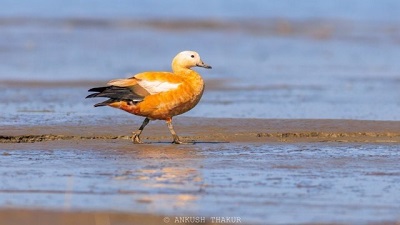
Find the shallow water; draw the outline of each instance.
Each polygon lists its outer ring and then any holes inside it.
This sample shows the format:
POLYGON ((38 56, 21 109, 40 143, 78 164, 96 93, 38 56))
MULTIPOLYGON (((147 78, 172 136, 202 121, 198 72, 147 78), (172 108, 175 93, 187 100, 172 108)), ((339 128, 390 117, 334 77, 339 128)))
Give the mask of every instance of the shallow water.
POLYGON ((240 217, 244 223, 277 224, 323 222, 367 223, 381 221, 399 221, 399 194, 400 168, 398 164, 400 157, 399 145, 319 144, 255 144, 251 145, 235 144, 201 144, 185 146, 147 145, 133 146, 128 150, 125 143, 115 142, 112 149, 74 149, 68 148, 23 150, 25 149, 0 150, 1 162, 0 205, 10 207, 42 207, 56 209, 83 209, 154 213, 176 216, 202 216, 208 218, 215 216, 240 217))

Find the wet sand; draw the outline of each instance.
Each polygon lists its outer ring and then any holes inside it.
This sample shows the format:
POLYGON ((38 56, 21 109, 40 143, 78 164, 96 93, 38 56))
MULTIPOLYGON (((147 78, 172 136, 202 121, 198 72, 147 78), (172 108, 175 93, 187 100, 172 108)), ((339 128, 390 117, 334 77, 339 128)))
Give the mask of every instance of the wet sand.
POLYGON ((185 216, 204 217, 207 223, 213 224, 212 216, 240 217, 242 224, 396 224, 399 220, 398 213, 398 180, 400 176, 398 145, 400 141, 400 122, 392 121, 322 120, 227 119, 176 117, 175 130, 187 141, 195 143, 187 145, 173 145, 166 125, 162 121, 150 123, 143 133, 141 138, 149 144, 133 145, 130 141, 130 133, 141 123, 123 119, 113 122, 105 120, 81 125, 5 126, 0 127, 0 152, 2 160, 0 190, 0 224, 24 224, 28 221, 37 221, 41 224, 135 224, 139 221, 146 224, 176 224, 173 218, 185 216), (164 222, 164 216, 170 217, 169 223, 164 222))
MULTIPOLYGON (((372 121, 350 120, 326 120, 290 119, 286 120, 262 119, 222 119, 178 117, 174 123, 178 132, 186 142, 203 143, 213 142, 217 143, 260 142, 358 142, 381 143, 400 143, 400 122, 396 121, 372 121)), ((97 125, 90 124, 86 125, 44 126, 4 126, 0 128, 0 143, 29 143, 56 140, 78 140, 82 141, 95 139, 112 140, 121 139, 121 142, 125 142, 129 145, 130 132, 134 131, 139 127, 141 123, 131 121, 127 119, 114 122, 107 121, 104 117, 102 121, 97 120, 97 125)), ((157 121, 151 123, 145 130, 141 137, 149 143, 168 142, 171 137, 163 121, 157 121)))
MULTIPOLYGON (((43 210, 14 209, 13 209, 4 209, 0 211, 0 223, 9 225, 26 224, 58 225, 69 225, 73 224, 90 225, 121 225, 144 224, 155 225, 164 223, 164 217, 158 216, 134 213, 99 212, 79 212, 65 211, 43 210)), ((190 223, 181 223, 185 225, 190 223)))

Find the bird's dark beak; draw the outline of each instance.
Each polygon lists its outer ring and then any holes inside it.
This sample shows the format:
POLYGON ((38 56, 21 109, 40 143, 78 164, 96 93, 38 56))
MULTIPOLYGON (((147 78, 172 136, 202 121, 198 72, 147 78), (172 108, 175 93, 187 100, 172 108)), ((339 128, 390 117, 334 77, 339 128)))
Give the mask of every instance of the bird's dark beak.
POLYGON ((198 67, 202 67, 208 69, 212 69, 212 67, 211 66, 206 64, 202 61, 199 63, 195 65, 198 67))

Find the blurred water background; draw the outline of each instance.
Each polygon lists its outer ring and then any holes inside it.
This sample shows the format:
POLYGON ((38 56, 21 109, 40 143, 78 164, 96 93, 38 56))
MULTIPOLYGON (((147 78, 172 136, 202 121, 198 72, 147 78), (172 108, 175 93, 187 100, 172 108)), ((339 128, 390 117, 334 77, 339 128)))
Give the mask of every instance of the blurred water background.
MULTIPOLYGON (((212 70, 197 69, 206 80, 206 89, 203 99, 197 107, 184 115, 206 117, 284 118, 311 118, 393 120, 400 120, 400 62, 400 2, 396 0, 337 0, 317 1, 276 0, 268 1, 245 0, 171 1, 128 1, 58 0, 24 1, 2 0, 0 11, 0 85, 2 92, 0 103, 3 112, 0 116, 1 124, 34 123, 45 120, 58 121, 99 114, 99 110, 91 107, 95 101, 85 99, 87 89, 111 79, 126 77, 147 70, 170 70, 171 59, 180 51, 189 49, 198 51, 205 62, 213 66, 212 70)), ((112 109, 101 109, 101 114, 105 116, 126 114, 112 109)))

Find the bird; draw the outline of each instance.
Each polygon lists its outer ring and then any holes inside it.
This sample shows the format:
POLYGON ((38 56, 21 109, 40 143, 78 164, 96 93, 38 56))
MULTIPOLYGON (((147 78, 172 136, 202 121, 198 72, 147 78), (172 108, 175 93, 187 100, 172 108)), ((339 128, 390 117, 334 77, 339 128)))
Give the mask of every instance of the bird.
POLYGON ((107 106, 123 110, 134 115, 146 117, 138 130, 134 131, 131 139, 134 144, 142 144, 140 136, 147 124, 152 120, 165 120, 173 139, 172 143, 177 144, 184 144, 175 131, 172 122, 173 117, 184 113, 190 110, 196 106, 203 95, 205 84, 203 79, 199 73, 192 69, 194 67, 200 67, 208 69, 213 67, 204 63, 197 52, 193 51, 182 51, 175 56, 172 61, 172 72, 156 71, 143 72, 126 79, 117 79, 109 81, 106 86, 92 88, 87 91, 94 92, 85 98, 103 97, 108 99, 102 102, 95 104, 94 107, 107 106))

